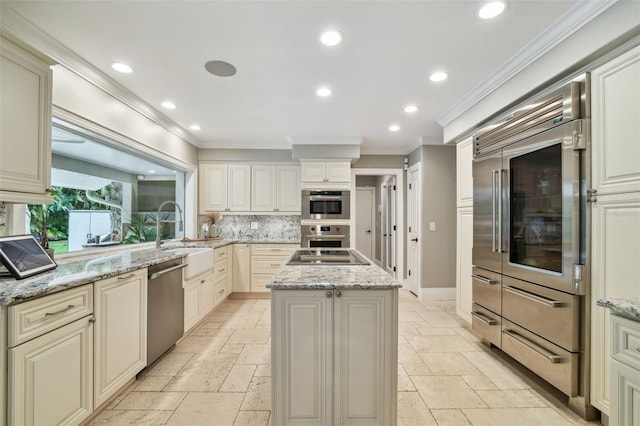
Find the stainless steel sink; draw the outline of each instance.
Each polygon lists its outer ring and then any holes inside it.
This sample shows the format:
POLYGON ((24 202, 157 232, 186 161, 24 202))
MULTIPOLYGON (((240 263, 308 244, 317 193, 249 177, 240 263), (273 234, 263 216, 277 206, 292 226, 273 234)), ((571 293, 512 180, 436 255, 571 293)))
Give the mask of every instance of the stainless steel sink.
POLYGON ((370 265, 369 261, 355 250, 351 249, 298 249, 292 256, 287 263, 287 265, 366 265, 370 265))

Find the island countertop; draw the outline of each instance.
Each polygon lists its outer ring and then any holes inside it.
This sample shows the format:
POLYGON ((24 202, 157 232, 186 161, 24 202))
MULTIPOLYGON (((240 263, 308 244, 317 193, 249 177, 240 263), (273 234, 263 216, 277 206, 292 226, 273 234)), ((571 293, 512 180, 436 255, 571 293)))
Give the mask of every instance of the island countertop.
POLYGON ((596 302, 598 306, 610 309, 613 313, 627 318, 640 323, 640 300, 636 299, 606 298, 608 299, 600 299, 596 302))
POLYGON ((402 288, 401 284, 381 268, 373 264, 367 265, 330 265, 286 265, 277 271, 265 287, 275 290, 325 289, 375 289, 402 288))

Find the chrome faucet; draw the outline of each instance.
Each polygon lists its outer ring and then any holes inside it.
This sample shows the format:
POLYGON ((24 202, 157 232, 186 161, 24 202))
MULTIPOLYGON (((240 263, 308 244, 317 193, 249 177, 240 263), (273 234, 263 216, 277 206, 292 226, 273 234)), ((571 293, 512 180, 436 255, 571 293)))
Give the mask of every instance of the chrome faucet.
POLYGON ((157 214, 156 235, 156 249, 160 249, 162 243, 161 240, 161 236, 160 227, 162 222, 168 222, 179 223, 179 231, 183 231, 183 221, 182 210, 180 206, 174 201, 169 200, 164 202, 159 206, 157 214), (167 204, 174 204, 179 211, 180 215, 180 221, 174 221, 162 220, 160 215, 162 208, 167 204))

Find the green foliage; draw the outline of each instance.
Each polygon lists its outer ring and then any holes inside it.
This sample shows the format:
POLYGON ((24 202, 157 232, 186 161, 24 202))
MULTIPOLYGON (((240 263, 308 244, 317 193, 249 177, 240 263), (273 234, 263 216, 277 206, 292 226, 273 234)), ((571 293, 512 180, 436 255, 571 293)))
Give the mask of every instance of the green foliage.
POLYGON ((138 215, 132 216, 131 223, 129 226, 127 236, 124 241, 125 244, 131 244, 152 241, 154 241, 156 237, 156 219, 155 215, 149 214, 144 214, 142 215, 138 215))

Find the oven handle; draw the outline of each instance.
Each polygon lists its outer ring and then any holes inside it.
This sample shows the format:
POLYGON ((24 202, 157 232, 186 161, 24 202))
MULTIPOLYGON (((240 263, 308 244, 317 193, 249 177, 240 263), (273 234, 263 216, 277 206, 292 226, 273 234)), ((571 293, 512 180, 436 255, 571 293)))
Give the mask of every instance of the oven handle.
POLYGON ((488 325, 492 326, 498 324, 498 320, 492 319, 479 312, 471 311, 471 315, 477 318, 482 321, 488 325))
POLYGON ((561 307, 565 304, 560 301, 551 299, 522 290, 518 288, 506 285, 503 285, 503 290, 519 296, 521 296, 535 302, 540 303, 552 308, 557 308, 561 307))
POLYGON ((337 234, 335 235, 307 235, 306 237, 309 239, 316 240, 320 240, 330 238, 334 239, 337 238, 342 239, 346 238, 346 236, 342 234, 337 234))
POLYGON ((546 358, 551 363, 559 363, 562 361, 562 357, 551 352, 541 346, 521 335, 512 330, 508 329, 504 329, 502 334, 505 334, 512 338, 521 344, 536 352, 546 358))
POLYGON ((309 199, 310 201, 314 201, 321 200, 319 201, 326 200, 337 200, 339 201, 343 199, 343 197, 339 196, 310 196, 309 199))

